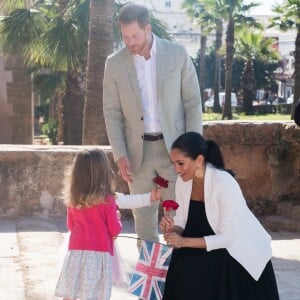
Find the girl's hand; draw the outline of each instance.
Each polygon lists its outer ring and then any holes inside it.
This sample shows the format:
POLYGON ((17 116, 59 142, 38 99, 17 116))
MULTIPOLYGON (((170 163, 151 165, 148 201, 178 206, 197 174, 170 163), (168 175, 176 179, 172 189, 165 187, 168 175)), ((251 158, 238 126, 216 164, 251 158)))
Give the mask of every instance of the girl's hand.
POLYGON ((151 191, 151 195, 150 200, 153 201, 158 201, 162 199, 162 192, 160 187, 158 187, 156 188, 151 191))
POLYGON ((163 216, 159 224, 160 231, 164 233, 169 232, 171 231, 174 226, 174 220, 168 216, 163 216))
POLYGON ((170 247, 179 248, 183 247, 184 237, 181 236, 176 233, 172 232, 168 232, 164 234, 164 239, 170 247))

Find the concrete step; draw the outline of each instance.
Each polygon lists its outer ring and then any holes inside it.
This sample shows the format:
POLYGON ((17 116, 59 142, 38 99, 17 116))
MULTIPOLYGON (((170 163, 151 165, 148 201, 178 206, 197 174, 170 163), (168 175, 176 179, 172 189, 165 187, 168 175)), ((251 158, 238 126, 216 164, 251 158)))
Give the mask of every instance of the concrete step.
POLYGON ((265 216, 262 220, 263 225, 268 229, 272 231, 285 231, 296 232, 300 232, 300 222, 299 218, 296 220, 288 217, 277 215, 271 215, 269 216, 265 216))

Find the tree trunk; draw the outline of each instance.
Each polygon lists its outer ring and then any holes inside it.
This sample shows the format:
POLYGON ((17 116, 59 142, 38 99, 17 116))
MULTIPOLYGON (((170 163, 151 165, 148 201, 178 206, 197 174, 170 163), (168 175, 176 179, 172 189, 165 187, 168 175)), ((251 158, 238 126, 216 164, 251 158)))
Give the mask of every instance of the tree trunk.
POLYGON ((59 12, 60 16, 64 16, 63 15, 68 4, 69 0, 59 0, 58 3, 59 8, 59 12))
POLYGON ((82 130, 83 118, 84 98, 83 87, 85 83, 83 76, 80 74, 69 71, 66 84, 66 92, 63 101, 64 130, 63 137, 64 141, 64 145, 82 145, 82 130))
POLYGON ((233 63, 234 47, 234 18, 230 17, 227 28, 226 39, 226 50, 225 71, 225 101, 222 119, 226 119, 231 120, 232 118, 231 101, 232 79, 232 67, 233 63))
POLYGON ((243 110, 246 114, 247 115, 252 115, 253 113, 253 104, 252 102, 254 98, 255 100, 255 87, 256 89, 255 75, 253 67, 252 61, 249 61, 245 62, 245 65, 242 77, 242 82, 243 88, 242 86, 243 92, 243 110))
POLYGON ((297 28, 297 34, 295 44, 295 55, 294 53, 295 58, 295 62, 294 81, 294 99, 292 107, 292 112, 291 117, 292 121, 294 118, 294 114, 296 105, 300 100, 300 25, 298 25, 297 28))
POLYGON ((113 33, 114 1, 108 0, 90 0, 90 7, 89 37, 88 56, 87 83, 84 113, 83 136, 83 144, 96 144, 107 145, 108 141, 103 112, 103 84, 102 86, 106 56, 107 57, 113 51, 113 33))
POLYGON ((26 8, 30 8, 32 5, 32 1, 30 0, 24 0, 24 7, 26 8))
POLYGON ((201 97, 202 109, 203 113, 205 111, 205 107, 204 104, 206 99, 205 98, 204 89, 205 91, 205 55, 207 39, 207 35, 204 32, 204 30, 202 26, 201 27, 201 32, 200 47, 199 66, 199 79, 198 77, 199 83, 201 97))
POLYGON ((213 112, 217 113, 221 113, 221 109, 219 100, 220 84, 220 80, 221 64, 220 49, 222 45, 223 25, 222 19, 216 19, 216 30, 215 51, 215 60, 214 81, 214 99, 213 112))
POLYGON ((61 91, 57 91, 59 92, 56 92, 55 96, 57 100, 57 113, 58 131, 58 137, 57 135, 58 144, 63 143, 63 135, 64 127, 63 110, 63 96, 61 91))

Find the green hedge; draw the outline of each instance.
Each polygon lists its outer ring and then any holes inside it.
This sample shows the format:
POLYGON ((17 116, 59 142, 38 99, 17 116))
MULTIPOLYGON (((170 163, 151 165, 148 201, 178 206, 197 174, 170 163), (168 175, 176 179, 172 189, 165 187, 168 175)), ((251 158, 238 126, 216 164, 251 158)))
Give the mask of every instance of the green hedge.
MULTIPOLYGON (((291 114, 292 104, 281 104, 277 105, 259 105, 253 106, 253 109, 254 115, 276 114, 287 114, 287 115, 291 114)), ((242 106, 238 106, 234 108, 233 107, 233 111, 239 114, 243 112, 242 106)))

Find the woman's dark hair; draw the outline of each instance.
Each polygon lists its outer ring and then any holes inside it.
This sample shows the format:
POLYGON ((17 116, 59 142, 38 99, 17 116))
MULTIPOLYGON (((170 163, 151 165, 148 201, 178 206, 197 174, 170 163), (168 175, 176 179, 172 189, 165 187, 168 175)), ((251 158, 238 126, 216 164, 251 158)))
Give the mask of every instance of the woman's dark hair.
POLYGON ((219 169, 225 170, 225 166, 221 151, 218 145, 212 140, 205 140, 199 133, 193 132, 187 132, 178 137, 173 143, 171 148, 180 150, 185 156, 190 158, 195 161, 199 154, 204 156, 205 162, 209 162, 215 167, 219 169))

